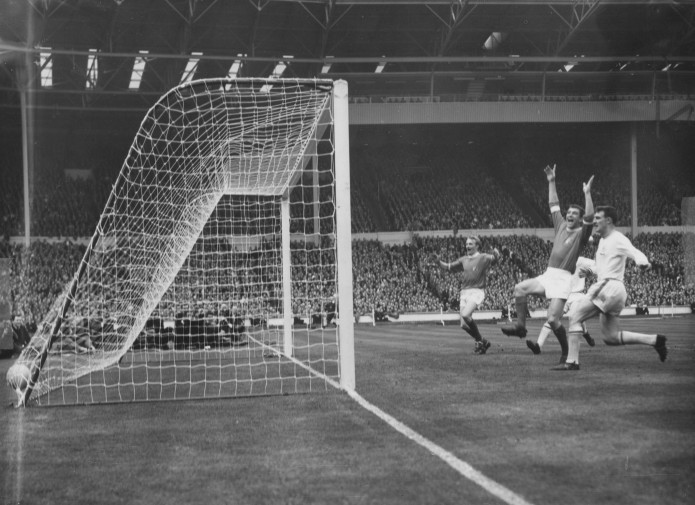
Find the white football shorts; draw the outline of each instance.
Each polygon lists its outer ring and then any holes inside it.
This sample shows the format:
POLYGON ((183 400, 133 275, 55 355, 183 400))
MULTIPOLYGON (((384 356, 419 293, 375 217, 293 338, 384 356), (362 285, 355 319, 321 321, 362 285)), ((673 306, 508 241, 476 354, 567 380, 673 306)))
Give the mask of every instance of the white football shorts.
POLYGON ((610 315, 619 316, 625 305, 627 298, 627 293, 623 282, 612 279, 604 279, 593 284, 588 290, 587 295, 596 306, 603 312, 610 315))
POLYGON ((536 278, 544 288, 545 292, 545 297, 548 299, 568 299, 571 292, 572 280, 572 274, 564 269, 549 267, 544 273, 536 278))
POLYGON ((463 312, 463 310, 470 302, 474 302, 477 307, 481 305, 485 298, 485 293, 483 289, 475 288, 468 288, 460 291, 460 312, 463 312))

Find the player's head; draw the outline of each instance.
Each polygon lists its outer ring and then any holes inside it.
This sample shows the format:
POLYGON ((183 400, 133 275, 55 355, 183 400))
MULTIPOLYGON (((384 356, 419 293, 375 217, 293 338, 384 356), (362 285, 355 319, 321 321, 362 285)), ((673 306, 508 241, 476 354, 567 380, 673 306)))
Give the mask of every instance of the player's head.
POLYGON ((566 220, 570 228, 576 228, 581 226, 583 217, 585 212, 581 206, 573 204, 568 207, 566 215, 566 220))
POLYGON ((594 221, 594 227, 596 232, 602 237, 606 235, 610 231, 617 225, 618 218, 618 214, 615 208, 611 206, 599 206, 595 208, 594 221))
POLYGON ((466 250, 469 254, 473 254, 476 252, 478 252, 481 244, 480 237, 473 235, 467 238, 466 243, 466 250))

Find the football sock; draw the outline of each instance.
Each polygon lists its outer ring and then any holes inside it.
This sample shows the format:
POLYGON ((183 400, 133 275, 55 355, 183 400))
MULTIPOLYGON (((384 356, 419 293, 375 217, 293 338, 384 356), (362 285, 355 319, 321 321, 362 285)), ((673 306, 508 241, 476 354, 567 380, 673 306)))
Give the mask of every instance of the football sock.
POLYGON ((547 338, 552 331, 550 324, 546 321, 546 322, 541 329, 541 330, 537 339, 537 343, 539 347, 542 347, 547 338))
POLYGON ((464 328, 464 330, 468 332, 476 341, 482 341, 482 336, 479 331, 478 327, 473 318, 464 318, 463 321, 468 327, 468 329, 464 328))
POLYGON ((558 327, 553 329, 553 331, 559 342, 561 346, 561 350, 562 354, 566 356, 568 352, 568 344, 566 331, 563 325, 559 323, 558 327))
POLYGON ((526 327, 526 315, 528 310, 527 299, 524 295, 524 297, 517 297, 515 300, 515 305, 517 313, 517 325, 522 327, 526 327))
POLYGON ((621 331, 621 343, 624 345, 637 344, 652 345, 652 346, 656 344, 656 334, 647 334, 625 331, 621 331))
POLYGON ((568 350, 566 362, 569 363, 579 363, 579 351, 581 332, 571 331, 568 336, 568 350))

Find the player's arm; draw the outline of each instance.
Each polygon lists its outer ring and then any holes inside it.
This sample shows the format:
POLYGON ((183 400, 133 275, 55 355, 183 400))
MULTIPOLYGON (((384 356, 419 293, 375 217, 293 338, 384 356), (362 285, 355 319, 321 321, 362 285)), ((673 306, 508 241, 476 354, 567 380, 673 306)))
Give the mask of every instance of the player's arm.
POLYGON ((460 267, 462 270, 463 266, 462 264, 458 259, 455 261, 450 263, 448 262, 442 261, 436 253, 433 253, 431 257, 432 259, 440 268, 448 270, 454 270, 460 267))
POLYGON ((652 266, 652 264, 644 253, 637 249, 632 247, 633 258, 636 264, 646 270, 650 269, 652 266))
POLYGON ((549 206, 554 229, 556 234, 559 229, 565 225, 565 221, 562 215, 556 187, 555 178, 556 165, 555 164, 551 167, 547 165, 544 170, 548 179, 549 197, 549 206))
POLYGON ((559 198, 557 192, 555 178, 556 180, 556 163, 551 168, 548 164, 545 168, 544 171, 548 180, 549 202, 551 213, 555 211, 555 206, 559 212, 559 198))
POLYGON ((651 269, 652 265, 647 256, 641 251, 632 245, 628 239, 625 239, 621 246, 622 251, 630 258, 635 261, 638 267, 640 267, 645 270, 651 269))
POLYGON ((591 192, 591 188, 594 177, 593 174, 588 181, 589 182, 583 183, 583 190, 585 197, 585 212, 583 220, 585 224, 592 224, 594 216, 594 206, 592 197, 591 192))

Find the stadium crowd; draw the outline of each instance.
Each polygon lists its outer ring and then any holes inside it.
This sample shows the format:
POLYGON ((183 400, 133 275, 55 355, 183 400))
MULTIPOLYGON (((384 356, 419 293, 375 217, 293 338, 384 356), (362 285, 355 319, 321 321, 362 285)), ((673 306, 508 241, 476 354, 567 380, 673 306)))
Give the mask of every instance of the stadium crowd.
MULTIPOLYGON (((570 129, 562 135, 525 134, 517 128, 512 136, 497 128, 488 131, 488 138, 462 138, 450 128, 440 128, 422 138, 421 131, 396 130, 380 136, 365 128, 351 144, 351 204, 353 232, 410 231, 409 244, 385 245, 373 239, 353 241, 354 310, 356 315, 458 310, 458 276, 430 266, 426 260, 434 252, 446 262, 465 254, 463 230, 546 228, 550 226, 547 189, 540 168, 550 160, 560 160, 559 197, 564 206, 582 201, 581 184, 594 174, 594 200, 597 205, 609 203, 617 208, 621 225, 631 225, 629 149, 614 149, 615 144, 629 146, 625 131, 620 138, 600 134, 576 147, 576 132, 570 129), (447 230, 447 238, 429 238, 427 231, 447 230)), ((42 320, 77 269, 116 177, 102 166, 81 178, 55 169, 52 157, 39 157, 31 187, 31 234, 36 237, 28 249, 8 242, 10 237, 24 235, 22 176, 17 160, 5 159, 0 174, 0 258, 11 258, 12 308, 35 326, 42 320)), ((209 255, 191 265, 160 302, 161 317, 173 318, 181 307, 192 314, 212 311, 204 302, 231 293, 246 304, 280 309, 274 280, 262 266, 275 262, 279 247, 270 241, 235 261, 234 265, 213 265, 209 255)), ((681 225, 680 199, 695 195, 695 182, 672 145, 647 135, 637 159, 639 226, 681 225)), ((634 244, 656 262, 653 271, 638 274, 629 269, 626 280, 631 304, 657 305, 689 305, 695 298, 692 284, 695 271, 686 236, 676 233, 641 233, 634 244)), ((517 262, 505 257, 489 271, 487 294, 481 310, 501 310, 512 304, 512 286, 522 279, 544 271, 551 245, 532 235, 482 236, 482 252, 505 248, 516 253, 517 262)), ((335 299, 334 260, 319 248, 293 249, 293 312, 302 317, 314 317, 335 299)), ((309 186, 297 188, 290 194, 291 232, 313 233, 316 211, 321 233, 331 233, 335 206, 330 174, 321 164, 318 175, 320 192, 309 186)), ((256 223, 243 218, 221 233, 253 232, 256 223)), ((232 212, 235 205, 264 205, 260 198, 238 201, 230 197, 228 208, 232 212)), ((263 230, 264 234, 278 232, 278 219, 263 230)), ((531 299, 531 309, 545 306, 544 300, 531 299)), ((220 250, 229 244, 205 244, 220 250)), ((224 215, 214 225, 223 228, 224 215)), ((592 256, 593 245, 582 254, 592 256)))
MULTIPOLYGON (((376 240, 358 240, 353 242, 353 298, 355 315, 385 314, 458 310, 459 278, 456 273, 444 271, 431 265, 427 260, 433 252, 446 261, 452 261, 465 254, 465 237, 423 237, 415 235, 411 243, 400 245, 385 245, 376 240)), ((280 254, 278 244, 268 241, 255 250, 237 255, 233 265, 221 265, 214 254, 198 254, 194 264, 189 262, 161 301, 158 312, 163 318, 173 318, 181 309, 191 314, 215 312, 219 310, 210 300, 237 300, 241 303, 255 305, 257 311, 280 313, 279 276, 266 266, 277 262, 274 257, 280 254)), ((11 288, 13 311, 23 313, 25 320, 35 329, 74 275, 85 252, 85 245, 64 241, 51 243, 38 240, 28 248, 3 241, 0 245, 0 255, 11 259, 11 288)), ((627 271, 628 304, 654 306, 688 305, 695 300, 695 287, 686 274, 684 244, 685 236, 678 233, 642 233, 633 242, 654 262, 654 268, 647 272, 627 271)), ((486 252, 496 248, 515 252, 515 260, 506 255, 488 274, 487 296, 480 310, 503 310, 512 303, 512 290, 515 282, 543 271, 550 249, 550 243, 534 236, 506 236, 482 237, 481 251, 486 252)), ((292 252, 293 311, 297 316, 309 317, 325 310, 324 306, 335 294, 335 259, 332 252, 318 248, 295 247, 292 252)), ((530 309, 545 308, 545 300, 535 298, 530 301, 530 309)), ((588 246, 583 254, 593 257, 596 248, 588 246)), ((204 248, 223 246, 207 244, 204 248)), ((120 275, 128 275, 124 269, 120 275)))

